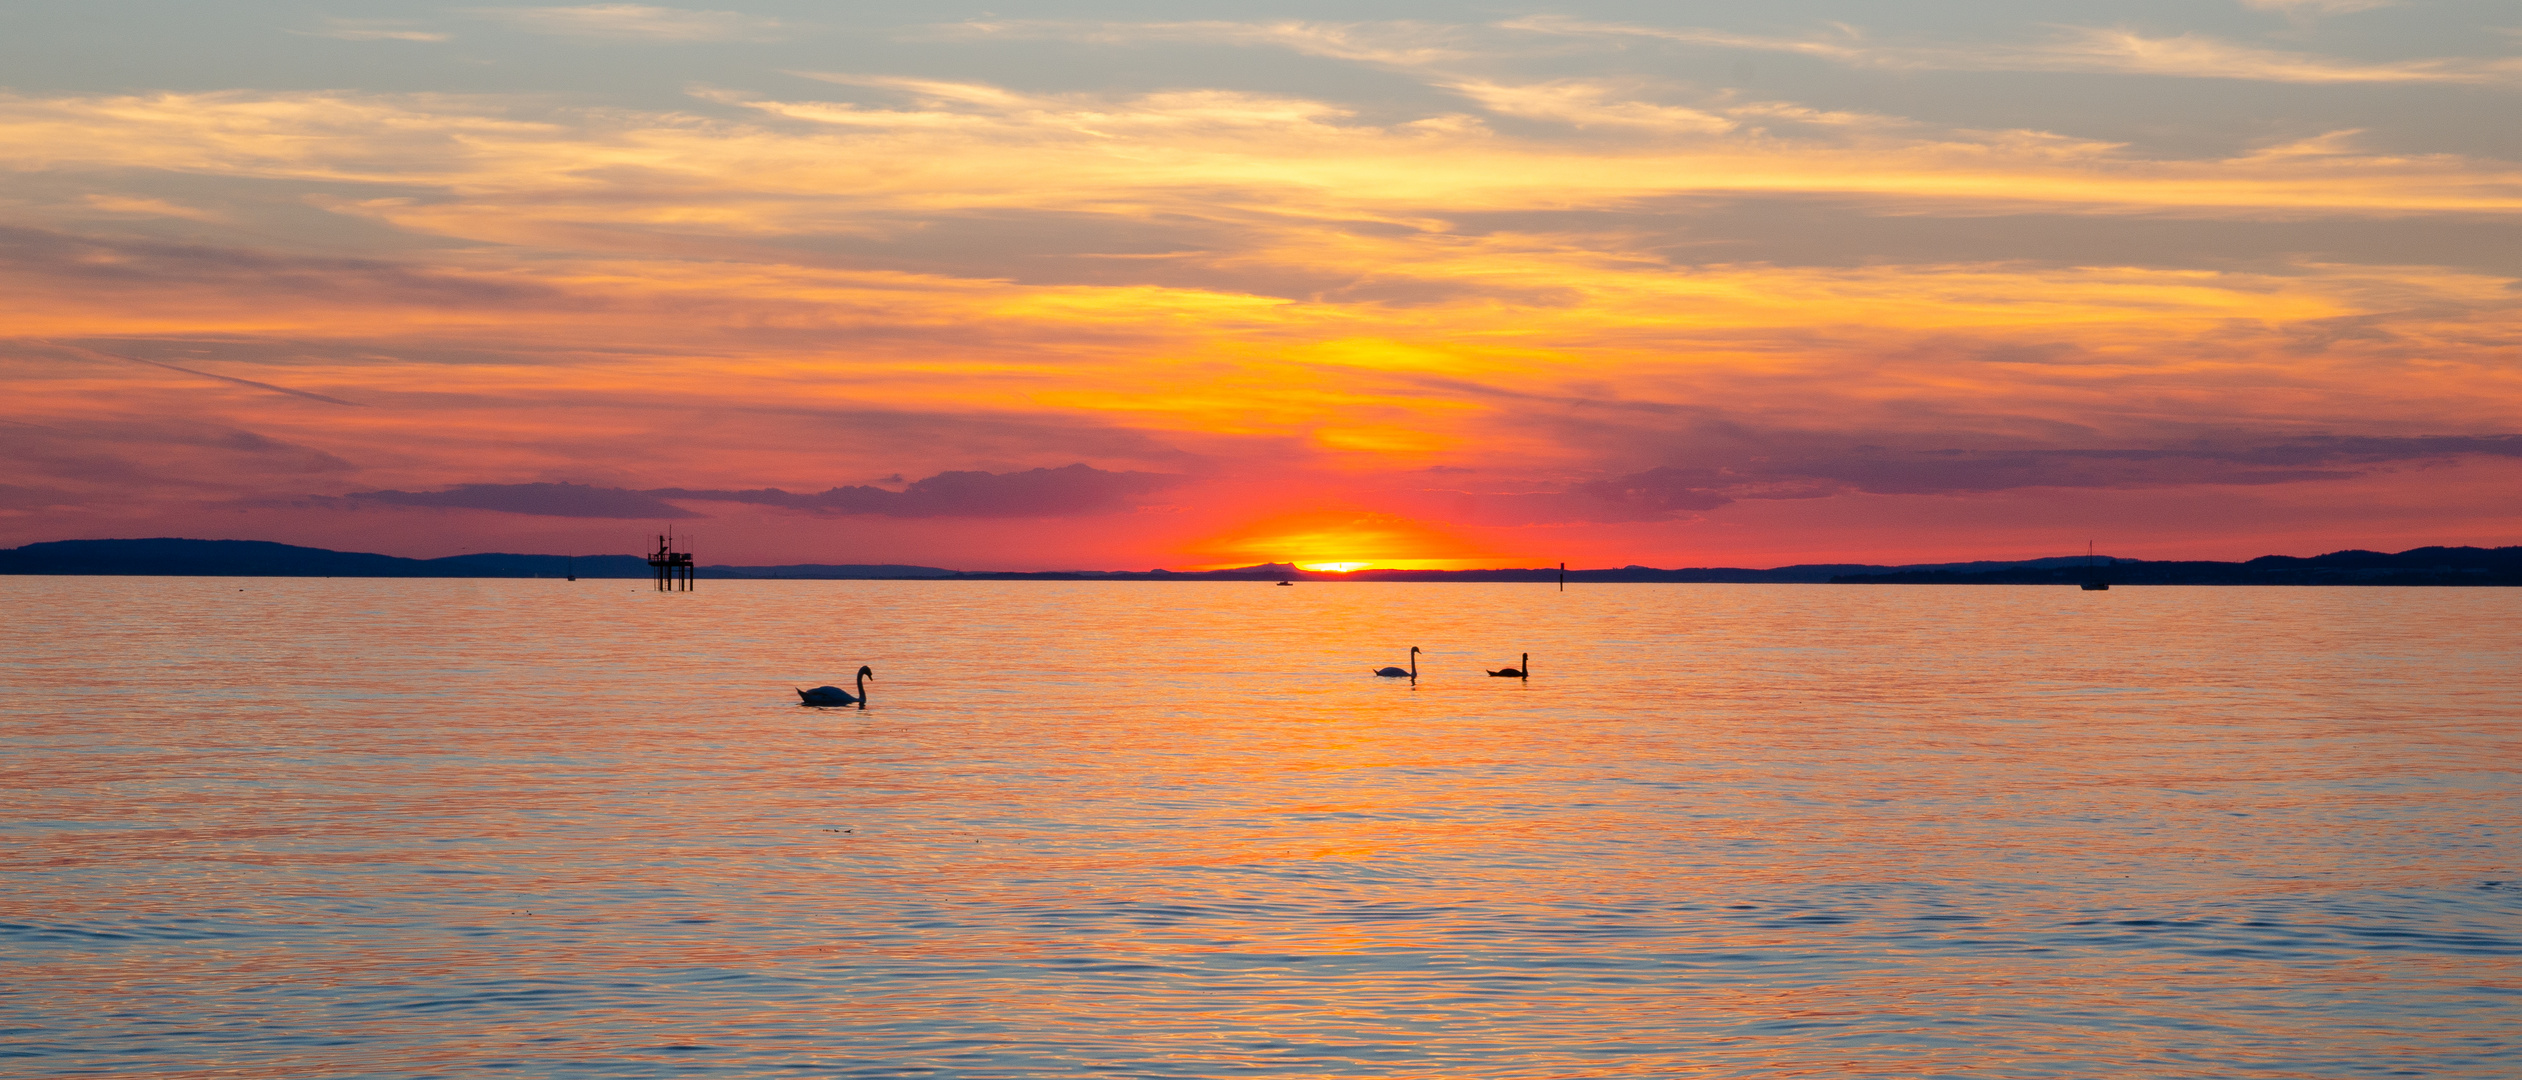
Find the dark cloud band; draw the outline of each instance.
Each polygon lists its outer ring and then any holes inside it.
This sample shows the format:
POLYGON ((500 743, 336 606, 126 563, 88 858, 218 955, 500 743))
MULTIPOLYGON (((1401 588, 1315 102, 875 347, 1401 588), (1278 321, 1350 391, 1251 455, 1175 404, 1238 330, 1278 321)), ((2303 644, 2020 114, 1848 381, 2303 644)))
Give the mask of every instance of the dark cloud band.
POLYGON ((991 518, 1074 516, 1126 511, 1137 506, 1143 497, 1180 483, 1183 477, 1167 474, 1103 471, 1079 463, 1057 469, 1044 468, 1001 474, 976 471, 950 471, 913 482, 900 492, 869 486, 837 487, 809 495, 775 489, 736 491, 662 489, 649 493, 669 499, 739 502, 830 514, 869 514, 910 518, 968 517, 991 518))
POLYGON ((583 518, 657 520, 692 518, 702 516, 639 491, 564 483, 532 483, 524 484, 468 484, 430 493, 389 490, 353 493, 345 497, 353 502, 395 506, 486 510, 540 516, 583 518))
POLYGON ((2522 458, 2522 434, 2398 437, 2310 437, 2239 446, 2120 449, 1899 449, 1869 445, 1740 459, 1715 465, 1663 466, 1566 487, 1563 491, 1496 494, 1461 493, 1478 516, 1495 523, 1628 522, 1664 520, 1745 500, 1817 498, 1847 493, 1890 495, 1962 495, 2035 488, 2134 489, 2186 486, 2257 486, 2350 478, 2397 465, 2474 456, 2522 458))
POLYGON ((735 490, 677 488, 636 490, 564 483, 470 484, 425 493, 392 490, 352 493, 346 499, 379 505, 487 510, 541 516, 646 520, 682 519, 703 516, 673 503, 677 501, 730 502, 833 515, 878 515, 906 518, 1001 518, 1060 517, 1125 512, 1141 504, 1145 497, 1179 483, 1185 478, 1167 474, 1101 471, 1080 463, 1057 469, 1043 468, 1000 474, 977 471, 948 471, 911 483, 901 492, 870 486, 835 487, 819 493, 792 493, 774 488, 735 490))

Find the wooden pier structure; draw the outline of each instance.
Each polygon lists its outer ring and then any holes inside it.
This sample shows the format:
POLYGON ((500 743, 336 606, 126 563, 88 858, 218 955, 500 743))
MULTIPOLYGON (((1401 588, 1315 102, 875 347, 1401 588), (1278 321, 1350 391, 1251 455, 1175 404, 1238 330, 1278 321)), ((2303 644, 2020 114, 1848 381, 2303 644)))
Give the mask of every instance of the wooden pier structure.
POLYGON ((673 551, 671 534, 658 535, 658 549, 646 559, 654 575, 655 588, 659 591, 691 591, 693 587, 695 565, 693 553, 673 551))

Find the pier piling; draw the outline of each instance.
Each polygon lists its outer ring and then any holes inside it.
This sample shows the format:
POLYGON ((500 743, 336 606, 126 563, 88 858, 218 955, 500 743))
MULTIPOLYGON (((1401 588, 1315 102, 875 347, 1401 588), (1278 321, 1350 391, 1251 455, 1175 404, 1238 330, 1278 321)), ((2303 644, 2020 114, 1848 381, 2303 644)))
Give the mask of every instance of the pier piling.
POLYGON ((646 560, 654 575, 654 583, 657 591, 692 591, 695 566, 693 553, 673 551, 671 534, 658 535, 658 548, 646 560))

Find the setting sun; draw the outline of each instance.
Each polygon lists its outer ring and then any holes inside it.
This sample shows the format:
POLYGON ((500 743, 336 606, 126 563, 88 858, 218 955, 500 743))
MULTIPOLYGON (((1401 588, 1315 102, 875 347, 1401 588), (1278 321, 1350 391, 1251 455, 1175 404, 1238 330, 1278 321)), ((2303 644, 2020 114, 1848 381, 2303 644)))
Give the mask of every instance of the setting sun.
POLYGON ((1366 568, 1374 564, 1366 562, 1356 562, 1345 561, 1341 562, 1297 563, 1299 569, 1310 571, 1340 573, 1347 573, 1366 568))

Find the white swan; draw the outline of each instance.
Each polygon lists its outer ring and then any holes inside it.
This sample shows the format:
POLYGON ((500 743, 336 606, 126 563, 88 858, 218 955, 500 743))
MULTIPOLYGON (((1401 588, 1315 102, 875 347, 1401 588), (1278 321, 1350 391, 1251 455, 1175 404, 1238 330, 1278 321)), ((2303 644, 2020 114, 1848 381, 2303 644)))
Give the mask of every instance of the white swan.
POLYGON ((1400 667, 1389 666, 1376 670, 1373 674, 1379 677, 1406 677, 1414 681, 1416 677, 1415 662, 1417 654, 1421 651, 1419 647, 1413 645, 1410 650, 1410 667, 1406 670, 1400 667))
POLYGON ((857 674, 857 695, 852 695, 849 691, 833 686, 822 686, 809 690, 797 690, 803 705, 814 706, 841 706, 856 704, 863 710, 866 706, 865 680, 873 677, 872 668, 862 665, 857 674))

